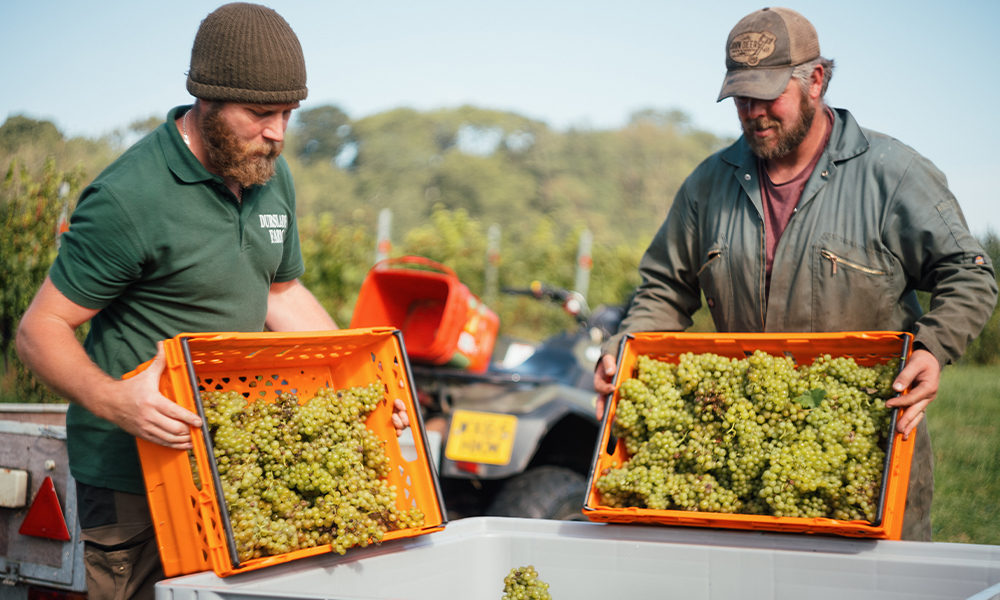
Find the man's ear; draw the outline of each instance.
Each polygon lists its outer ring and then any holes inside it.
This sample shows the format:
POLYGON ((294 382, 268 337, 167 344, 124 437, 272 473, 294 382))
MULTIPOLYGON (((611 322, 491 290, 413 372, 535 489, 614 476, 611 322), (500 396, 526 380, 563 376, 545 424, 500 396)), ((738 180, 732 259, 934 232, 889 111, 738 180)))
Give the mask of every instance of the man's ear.
POLYGON ((820 97, 822 93, 822 89, 825 72, 825 68, 820 64, 816 64, 810 78, 809 95, 812 99, 816 99, 820 97))

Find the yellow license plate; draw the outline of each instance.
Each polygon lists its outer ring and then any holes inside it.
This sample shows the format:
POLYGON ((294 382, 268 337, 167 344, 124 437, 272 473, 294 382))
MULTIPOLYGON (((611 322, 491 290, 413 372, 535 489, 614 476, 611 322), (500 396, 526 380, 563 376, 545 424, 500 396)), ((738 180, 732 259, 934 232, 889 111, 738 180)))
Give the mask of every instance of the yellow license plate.
POLYGON ((507 465, 511 457, 517 425, 517 416, 461 410, 453 412, 445 453, 446 458, 456 461, 463 461, 499 465, 507 465))

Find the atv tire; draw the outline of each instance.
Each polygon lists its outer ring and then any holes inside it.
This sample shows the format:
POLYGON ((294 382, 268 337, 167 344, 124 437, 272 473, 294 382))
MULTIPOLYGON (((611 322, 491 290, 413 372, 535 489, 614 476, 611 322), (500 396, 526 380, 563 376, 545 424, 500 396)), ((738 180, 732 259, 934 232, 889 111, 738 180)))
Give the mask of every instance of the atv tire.
POLYGON ((540 466, 516 476, 506 483, 494 500, 487 512, 488 515, 496 516, 561 520, 589 520, 581 513, 585 498, 587 483, 584 477, 576 472, 567 468, 554 466, 540 466))

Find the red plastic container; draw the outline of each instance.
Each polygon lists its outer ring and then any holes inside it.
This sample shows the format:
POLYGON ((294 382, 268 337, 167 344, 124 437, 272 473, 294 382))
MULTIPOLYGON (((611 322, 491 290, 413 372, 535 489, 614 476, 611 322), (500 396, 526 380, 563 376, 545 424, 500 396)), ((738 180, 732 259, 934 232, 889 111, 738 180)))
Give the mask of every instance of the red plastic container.
POLYGON ((783 334, 702 334, 696 333, 649 332, 630 334, 624 339, 619 352, 614 394, 609 399, 590 474, 590 484, 584 506, 584 514, 592 521, 620 523, 640 523, 824 534, 885 539, 900 539, 915 435, 904 441, 901 434, 890 435, 886 455, 878 515, 875 521, 844 521, 828 518, 804 518, 673 510, 657 510, 637 507, 617 508, 601 505, 601 495, 594 483, 604 470, 624 463, 629 457, 623 439, 611 446, 611 427, 619 397, 620 386, 633 375, 639 355, 647 355, 666 362, 677 363, 682 353, 711 353, 732 358, 744 358, 758 349, 776 356, 790 356, 800 365, 810 364, 818 355, 848 356, 864 367, 884 363, 894 358, 908 358, 912 334, 897 332, 862 332, 783 334))
POLYGON ((376 327, 395 327, 403 333, 408 357, 413 362, 462 368, 475 372, 484 372, 488 367, 499 328, 499 317, 461 283, 452 268, 416 255, 378 262, 368 274, 362 285, 351 322, 351 328, 376 327))
MULTIPOLYGON (((383 447, 392 467, 387 483, 398 487, 397 505, 402 511, 417 506, 425 515, 424 527, 389 531, 384 540, 417 536, 441 530, 447 522, 421 419, 399 333, 389 328, 305 333, 217 333, 183 334, 164 342, 167 364, 160 380, 160 392, 190 411, 202 413, 199 394, 204 391, 235 391, 256 402, 273 402, 281 390, 297 394, 303 402, 323 387, 341 389, 378 382, 385 387, 385 399, 369 416, 365 425, 387 443, 383 447), (409 415, 418 459, 408 461, 403 457, 391 422, 392 404, 398 398, 405 403, 409 415)), ((199 429, 192 429, 193 452, 201 485, 195 482, 188 453, 137 439, 149 505, 164 571, 168 577, 210 570, 223 577, 332 551, 330 544, 245 561, 239 561, 224 499, 220 499, 218 475, 206 425, 199 429)), ((124 377, 129 378, 149 367, 149 361, 124 377)))

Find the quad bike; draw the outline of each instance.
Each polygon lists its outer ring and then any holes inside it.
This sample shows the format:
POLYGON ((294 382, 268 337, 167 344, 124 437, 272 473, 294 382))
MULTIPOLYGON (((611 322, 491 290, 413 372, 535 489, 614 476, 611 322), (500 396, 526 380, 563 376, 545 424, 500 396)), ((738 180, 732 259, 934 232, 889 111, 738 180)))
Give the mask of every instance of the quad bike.
POLYGON ((391 326, 401 330, 432 456, 436 439, 443 448, 436 459, 441 489, 449 519, 485 515, 559 519, 581 518, 587 481, 599 430, 593 374, 601 342, 616 331, 625 310, 621 307, 601 307, 591 312, 580 294, 534 282, 529 289, 504 289, 505 293, 525 295, 561 307, 575 318, 576 328, 526 346, 531 356, 518 362, 494 360, 498 352, 509 358, 515 350, 525 350, 525 344, 507 344, 503 337, 495 346, 500 319, 461 283, 452 269, 423 257, 409 256, 378 262, 363 282, 350 327, 391 326))
MULTIPOLYGON (((576 319, 576 329, 555 335, 532 347, 530 356, 515 365, 494 360, 485 372, 477 373, 443 367, 415 365, 411 367, 428 432, 438 431, 443 439, 439 468, 441 487, 449 519, 485 515, 553 519, 586 520, 582 513, 590 465, 600 426, 595 414, 594 367, 600 355, 600 343, 616 331, 624 312, 623 307, 599 307, 591 313, 581 295, 535 282, 530 289, 504 289, 505 293, 524 295, 561 306, 576 319)), ((502 337, 494 357, 509 346, 502 337)), ((509 347, 523 350, 516 342, 509 347)))

